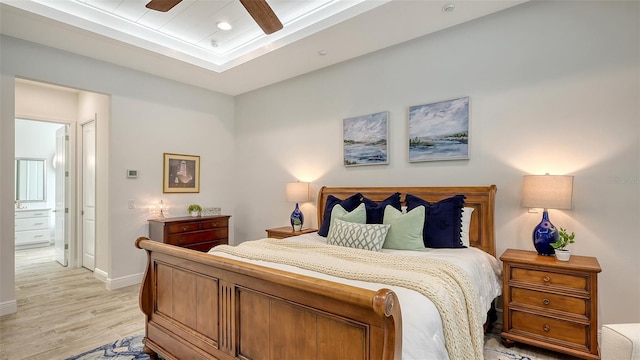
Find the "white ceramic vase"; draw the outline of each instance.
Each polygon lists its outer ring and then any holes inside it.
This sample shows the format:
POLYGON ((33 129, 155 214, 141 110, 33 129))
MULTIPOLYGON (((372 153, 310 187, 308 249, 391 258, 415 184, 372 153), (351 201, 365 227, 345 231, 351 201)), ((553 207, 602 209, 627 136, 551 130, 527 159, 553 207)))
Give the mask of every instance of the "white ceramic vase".
POLYGON ((555 253, 557 260, 564 261, 569 261, 571 255, 571 251, 566 249, 562 250, 563 249, 557 249, 556 248, 555 253))
POLYGON ((190 214, 191 217, 197 217, 199 216, 199 212, 197 211, 191 211, 190 214))

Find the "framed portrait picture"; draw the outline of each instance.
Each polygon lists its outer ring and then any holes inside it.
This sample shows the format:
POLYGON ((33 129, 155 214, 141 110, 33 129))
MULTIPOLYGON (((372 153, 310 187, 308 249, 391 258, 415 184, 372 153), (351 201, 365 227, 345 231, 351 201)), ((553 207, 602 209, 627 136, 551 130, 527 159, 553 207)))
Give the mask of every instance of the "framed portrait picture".
POLYGON ((410 106, 409 111, 408 138, 409 162, 467 159, 469 158, 468 144, 469 134, 469 97, 463 97, 424 105, 410 106))
POLYGON ((199 179, 200 175, 200 156, 165 153, 164 154, 163 179, 163 193, 199 193, 200 183, 199 179))
POLYGON ((356 117, 344 119, 343 124, 343 160, 345 166, 371 165, 388 164, 388 112, 380 112, 372 114, 356 117))

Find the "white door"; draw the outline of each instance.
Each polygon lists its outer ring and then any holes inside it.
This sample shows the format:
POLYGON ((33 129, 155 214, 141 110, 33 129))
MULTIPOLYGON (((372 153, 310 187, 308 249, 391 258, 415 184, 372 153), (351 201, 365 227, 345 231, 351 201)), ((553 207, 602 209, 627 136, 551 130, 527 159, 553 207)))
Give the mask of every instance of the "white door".
POLYGON ((69 177, 68 144, 68 125, 65 125, 56 131, 56 155, 55 174, 56 178, 55 207, 55 238, 54 242, 55 258, 61 265, 67 266, 69 254, 68 248, 69 246, 69 233, 66 227, 68 223, 68 211, 67 202, 69 177))
POLYGON ((96 141, 95 121, 91 121, 82 125, 83 146, 82 153, 82 187, 83 191, 82 202, 82 245, 83 251, 82 266, 93 271, 95 267, 95 183, 96 141))

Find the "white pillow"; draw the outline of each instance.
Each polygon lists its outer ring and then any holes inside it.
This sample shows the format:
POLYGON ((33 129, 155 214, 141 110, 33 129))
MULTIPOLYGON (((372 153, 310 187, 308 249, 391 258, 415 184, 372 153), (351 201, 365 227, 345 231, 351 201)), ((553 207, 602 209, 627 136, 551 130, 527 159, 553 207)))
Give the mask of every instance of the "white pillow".
POLYGON ((464 207, 462 210, 462 214, 461 219, 462 223, 461 230, 461 241, 464 246, 468 247, 470 246, 469 233, 471 218, 474 208, 464 207))
POLYGON ((375 224, 352 223, 339 219, 335 219, 332 224, 327 239, 327 244, 373 251, 380 251, 385 241, 390 225, 375 224))

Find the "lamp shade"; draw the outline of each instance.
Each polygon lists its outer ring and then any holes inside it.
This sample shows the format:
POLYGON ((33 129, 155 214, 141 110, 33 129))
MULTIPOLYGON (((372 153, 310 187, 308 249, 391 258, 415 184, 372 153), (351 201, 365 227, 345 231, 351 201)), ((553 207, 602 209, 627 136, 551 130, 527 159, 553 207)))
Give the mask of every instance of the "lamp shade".
POLYGON ((533 208, 556 209, 572 209, 573 176, 547 175, 527 175, 523 177, 523 192, 521 205, 524 207, 533 208))
POLYGON ((295 182, 291 183, 286 183, 286 197, 287 201, 292 202, 306 202, 310 201, 309 192, 309 183, 303 182, 295 182))

